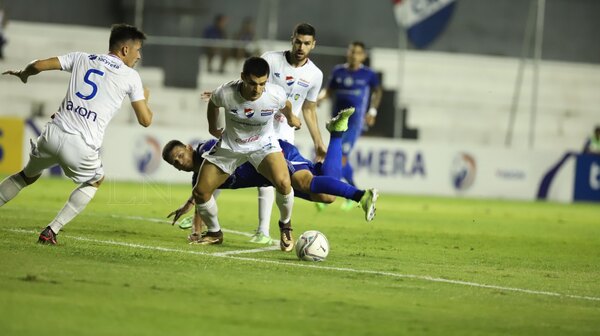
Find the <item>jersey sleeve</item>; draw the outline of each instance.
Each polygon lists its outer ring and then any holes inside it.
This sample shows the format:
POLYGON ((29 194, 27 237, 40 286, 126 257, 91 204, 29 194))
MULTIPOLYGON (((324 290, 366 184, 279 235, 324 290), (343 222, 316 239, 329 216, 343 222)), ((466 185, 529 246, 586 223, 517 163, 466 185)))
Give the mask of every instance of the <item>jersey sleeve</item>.
POLYGON ((61 70, 69 72, 72 72, 73 66, 78 58, 87 56, 87 54, 80 52, 73 52, 65 55, 59 56, 57 57, 61 65, 61 70))
POLYGON ((319 93, 322 85, 323 78, 323 74, 317 67, 317 71, 315 74, 313 82, 315 82, 307 93, 306 100, 313 102, 316 102, 319 93))
POLYGON ((224 85, 220 85, 218 88, 213 91, 210 100, 214 104, 219 107, 221 107, 225 104, 223 103, 224 97, 224 85))
POLYGON ((131 88, 128 94, 131 102, 139 101, 145 99, 144 91, 142 82, 138 72, 133 70, 132 75, 132 79, 131 88))

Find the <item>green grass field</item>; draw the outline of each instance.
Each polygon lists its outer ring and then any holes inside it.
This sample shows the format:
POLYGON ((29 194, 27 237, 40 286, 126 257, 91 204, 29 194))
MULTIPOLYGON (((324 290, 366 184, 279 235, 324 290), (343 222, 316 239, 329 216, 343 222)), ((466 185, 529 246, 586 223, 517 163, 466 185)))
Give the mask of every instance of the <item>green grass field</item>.
MULTIPOLYGON (((313 204, 297 199, 294 214, 294 236, 313 228, 328 236, 332 251, 324 263, 299 262, 294 254, 273 250, 247 252, 260 246, 246 242, 249 238, 239 233, 251 233, 257 220, 256 189, 225 191, 218 200, 221 226, 229 230, 222 246, 190 246, 185 239, 188 233, 161 220, 189 196, 189 186, 105 182, 88 208, 60 232, 58 246, 36 245, 37 234, 57 214, 75 185, 68 180, 43 178, 0 209, 0 322, 2 335, 418 335, 600 335, 600 206, 596 204, 559 204, 381 195, 375 220, 367 225, 359 209, 349 212, 340 211, 338 202, 319 214, 313 204)), ((278 236, 275 213, 271 233, 278 236)))

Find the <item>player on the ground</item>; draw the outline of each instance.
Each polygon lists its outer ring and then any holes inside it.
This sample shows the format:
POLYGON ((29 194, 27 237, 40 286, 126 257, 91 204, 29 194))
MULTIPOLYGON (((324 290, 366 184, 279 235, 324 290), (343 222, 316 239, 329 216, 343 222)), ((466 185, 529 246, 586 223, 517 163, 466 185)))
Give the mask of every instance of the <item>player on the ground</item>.
POLYGON ((148 106, 149 91, 143 87, 139 74, 132 68, 140 60, 142 44, 146 37, 143 32, 130 25, 120 24, 112 26, 109 42, 109 53, 99 55, 76 52, 61 56, 31 62, 22 70, 2 73, 18 77, 23 83, 27 83, 29 77, 48 70, 61 70, 72 72, 66 96, 51 121, 47 123, 36 143, 31 142, 32 147, 29 161, 22 171, 7 178, 0 185, 0 207, 18 195, 20 190, 33 183, 40 177, 43 170, 56 164, 60 165, 67 176, 80 185, 72 192, 67 202, 57 216, 39 235, 39 243, 57 244, 57 235, 61 228, 82 211, 91 200, 104 179, 104 172, 99 154, 106 127, 121 106, 125 95, 129 97, 138 121, 142 126, 147 127, 151 124, 153 114, 148 106))
MULTIPOLYGON (((329 145, 323 163, 314 163, 302 157, 295 146, 287 142, 280 140, 279 142, 288 163, 288 167, 295 196, 314 202, 332 203, 336 195, 359 202, 365 214, 365 220, 370 221, 375 217, 375 203, 378 197, 377 189, 359 190, 339 180, 341 172, 341 141, 343 132, 347 129, 348 118, 355 110, 351 108, 342 111, 328 123, 327 127, 331 134, 329 145)), ((209 151, 214 147, 216 140, 210 140, 197 146, 195 151, 191 145, 185 145, 177 140, 172 140, 163 147, 163 159, 179 170, 186 171, 193 171, 192 184, 196 184, 199 169, 203 161, 202 154, 209 151)), ((236 169, 233 173, 218 189, 235 189, 270 185, 269 181, 259 174, 251 164, 246 163, 236 169)), ((191 196, 188 201, 178 209, 170 213, 168 217, 174 216, 173 224, 184 214, 191 210, 195 200, 191 196)), ((194 222, 194 231, 190 237, 193 242, 202 237, 198 235, 200 222, 195 215, 194 222)), ((200 241, 201 245, 207 242, 200 241)))
MULTIPOLYGON (((323 79, 323 75, 321 71, 308 57, 316 44, 316 29, 308 23, 301 23, 295 26, 291 39, 291 49, 284 51, 274 51, 266 52, 262 56, 269 64, 271 71, 268 81, 281 87, 285 90, 288 99, 291 103, 294 115, 299 116, 301 112, 314 144, 317 162, 322 161, 325 155, 326 149, 319 130, 316 112, 316 103, 323 79)), ((269 235, 270 220, 274 196, 273 187, 261 187, 259 191, 259 224, 256 234, 252 237, 251 242, 258 243, 268 243, 271 239, 269 235)), ((289 127, 286 122, 285 117, 279 114, 275 119, 275 131, 278 138, 294 144, 294 129, 289 127)))
POLYGON ((300 120, 292 114, 291 106, 282 88, 266 81, 269 75, 269 64, 261 57, 251 57, 244 62, 241 80, 233 81, 222 85, 213 91, 207 107, 207 114, 210 134, 220 139, 212 150, 203 154, 204 160, 200 168, 198 179, 193 191, 197 211, 208 228, 207 235, 202 238, 206 244, 221 243, 223 238, 217 216, 218 210, 213 193, 238 167, 246 162, 250 162, 256 170, 274 185, 277 190, 277 202, 280 212, 279 226, 281 235, 280 246, 283 251, 291 251, 294 243, 291 237, 291 219, 294 197, 286 162, 273 130, 273 118, 278 111, 285 115, 289 126, 298 128, 301 124, 300 120), (217 120, 220 106, 225 110, 225 129, 217 129, 217 120))
MULTIPOLYGON (((348 160, 348 156, 362 132, 365 123, 370 127, 374 125, 377 113, 377 109, 381 101, 382 91, 378 76, 373 70, 363 64, 367 56, 364 43, 356 41, 349 44, 347 52, 347 63, 335 66, 328 81, 326 88, 319 95, 318 102, 333 96, 332 115, 341 109, 353 106, 356 110, 349 121, 348 131, 344 133, 343 139, 342 176, 349 184, 354 185, 353 169, 348 160)), ((343 209, 349 209, 354 206, 351 202, 347 202, 343 204, 343 209)))

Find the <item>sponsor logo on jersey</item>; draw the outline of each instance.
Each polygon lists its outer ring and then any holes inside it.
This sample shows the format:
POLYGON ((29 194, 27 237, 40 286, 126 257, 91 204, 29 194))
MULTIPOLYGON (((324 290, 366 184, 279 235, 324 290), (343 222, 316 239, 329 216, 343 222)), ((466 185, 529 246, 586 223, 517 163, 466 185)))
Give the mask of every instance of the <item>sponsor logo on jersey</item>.
POLYGON ((92 55, 94 54, 90 55, 87 57, 91 60, 95 60, 98 56, 96 55, 92 55))
POLYGON ((346 77, 344 80, 344 86, 351 87, 354 83, 353 79, 351 78, 353 77, 346 77))
POLYGON ((294 96, 294 100, 296 100, 296 101, 300 98, 300 94, 295 94, 294 96))
POLYGON ((236 114, 237 114, 237 111, 239 110, 235 109, 231 109, 230 112, 236 114))
POLYGON ((278 78, 280 78, 280 73, 276 72, 275 74, 274 72, 274 76, 278 78))
POLYGON ((236 138, 235 141, 235 142, 240 143, 248 143, 256 141, 259 139, 260 139, 260 135, 254 135, 250 137, 245 139, 236 138))
POLYGON ((293 85, 295 81, 293 76, 286 76, 286 84, 289 86, 293 85))
POLYGON ((309 87, 310 83, 310 82, 303 79, 299 79, 298 84, 299 85, 303 87, 309 87))
POLYGON ((273 114, 274 112, 274 110, 272 109, 264 109, 263 111, 262 109, 260 115, 263 116, 268 116, 273 114))
POLYGON ((251 118, 254 114, 254 110, 250 108, 245 108, 244 111, 244 113, 247 118, 251 118))

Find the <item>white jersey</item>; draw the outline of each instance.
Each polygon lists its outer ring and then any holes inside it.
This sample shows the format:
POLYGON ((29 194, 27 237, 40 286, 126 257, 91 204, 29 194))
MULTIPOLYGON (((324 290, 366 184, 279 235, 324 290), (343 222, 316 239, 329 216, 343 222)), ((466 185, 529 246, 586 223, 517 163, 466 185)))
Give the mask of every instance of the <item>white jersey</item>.
POLYGON ((71 77, 67 93, 54 118, 53 123, 67 133, 81 135, 87 145, 94 149, 98 149, 101 147, 105 131, 110 121, 122 105, 124 98, 127 94, 132 102, 145 99, 143 87, 140 77, 137 71, 127 66, 116 56, 103 54, 96 55, 79 52, 75 52, 58 57, 63 71, 71 72, 71 77))
MULTIPOLYGON (((274 51, 264 53, 261 57, 265 59, 269 63, 270 69, 269 82, 277 85, 283 88, 288 98, 292 105, 292 111, 298 118, 302 110, 302 106, 305 100, 316 102, 322 84, 323 76, 322 71, 309 59, 302 67, 294 67, 287 62, 285 55, 286 51, 274 51)), ((278 138, 294 144, 294 129, 287 124, 287 119, 280 112, 275 119, 275 131, 278 138)))
POLYGON ((265 146, 276 142, 273 126, 273 119, 275 114, 286 105, 286 98, 284 90, 280 87, 271 83, 267 83, 261 96, 256 101, 249 101, 242 97, 240 92, 242 81, 236 80, 219 86, 213 93, 210 100, 218 107, 223 107, 225 111, 225 129, 222 136, 222 147, 230 149, 235 152, 246 153, 258 150, 265 146))

